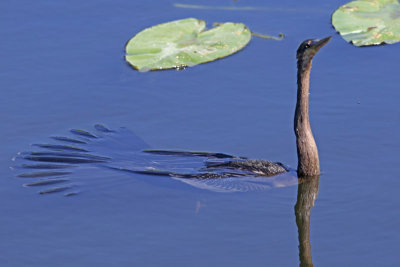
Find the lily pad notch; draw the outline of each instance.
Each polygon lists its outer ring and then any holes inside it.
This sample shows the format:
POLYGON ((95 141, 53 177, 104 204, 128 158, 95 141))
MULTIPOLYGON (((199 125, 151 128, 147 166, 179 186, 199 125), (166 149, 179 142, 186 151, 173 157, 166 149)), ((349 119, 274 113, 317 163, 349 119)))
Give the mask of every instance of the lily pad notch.
POLYGON ((216 60, 230 55, 244 48, 249 42, 251 38, 251 33, 247 26, 241 23, 235 23, 229 22, 220 24, 216 27, 206 30, 206 22, 195 18, 189 18, 160 24, 146 29, 137 34, 126 43, 126 61, 136 69, 142 71, 168 69, 179 69, 216 60))
POLYGON ((346 41, 351 43, 356 46, 364 46, 388 44, 392 44, 400 41, 400 5, 398 0, 360 0, 347 3, 336 10, 332 15, 332 24, 334 27, 346 41))

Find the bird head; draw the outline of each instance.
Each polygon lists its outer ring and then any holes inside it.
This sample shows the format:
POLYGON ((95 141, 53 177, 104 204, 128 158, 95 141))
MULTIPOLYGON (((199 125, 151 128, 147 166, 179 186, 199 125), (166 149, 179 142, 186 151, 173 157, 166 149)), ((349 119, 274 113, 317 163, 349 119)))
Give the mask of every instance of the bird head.
POLYGON ((331 37, 331 36, 326 38, 320 39, 312 39, 306 40, 300 44, 300 45, 297 51, 297 59, 302 62, 307 62, 311 61, 314 56, 319 50, 322 47, 330 41, 331 37))

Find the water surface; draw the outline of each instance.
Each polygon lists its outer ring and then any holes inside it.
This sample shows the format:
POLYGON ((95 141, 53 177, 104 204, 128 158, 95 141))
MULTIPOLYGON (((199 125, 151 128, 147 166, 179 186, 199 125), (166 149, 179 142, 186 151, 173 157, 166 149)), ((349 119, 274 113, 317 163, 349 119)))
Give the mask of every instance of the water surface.
MULTIPOLYGON (((310 101, 311 123, 319 148, 322 173, 319 182, 319 192, 310 216, 310 238, 312 259, 315 266, 399 266, 398 252, 400 215, 397 210, 400 203, 399 188, 400 115, 398 82, 399 45, 367 48, 356 48, 346 43, 335 33, 330 24, 330 15, 343 1, 315 2, 271 1, 267 4, 256 1, 237 2, 243 6, 267 7, 259 11, 200 10, 175 8, 172 1, 115 1, 34 1, 1 1, 0 77, 2 92, 0 103, 1 137, 0 166, 0 235, 0 265, 5 266, 133 266, 245 266, 295 266, 299 264, 298 232, 294 209, 297 199, 297 186, 274 188, 268 191, 239 194, 223 194, 200 190, 169 180, 158 180, 152 176, 149 183, 133 175, 105 170, 90 169, 83 178, 99 180, 94 187, 87 186, 81 194, 68 198, 56 194, 45 196, 39 195, 35 189, 21 187, 22 182, 9 168, 16 152, 33 150, 28 144, 46 142, 48 136, 65 134, 71 128, 90 129, 93 124, 100 122, 112 128, 127 127, 155 148, 209 151, 280 161, 295 169, 297 163, 295 141, 292 126, 296 92, 296 69, 295 52, 300 42, 311 37, 333 36, 331 42, 318 53, 313 64, 310 101), (123 61, 124 43, 137 32, 151 25, 187 17, 196 17, 210 22, 233 21, 243 22, 254 31, 274 35, 282 32, 287 36, 282 43, 254 38, 246 49, 228 58, 184 70, 141 73, 135 71, 123 61)), ((234 6, 233 1, 222 1, 221 6, 234 6)), ((200 1, 204 5, 215 5, 214 1, 200 1)))

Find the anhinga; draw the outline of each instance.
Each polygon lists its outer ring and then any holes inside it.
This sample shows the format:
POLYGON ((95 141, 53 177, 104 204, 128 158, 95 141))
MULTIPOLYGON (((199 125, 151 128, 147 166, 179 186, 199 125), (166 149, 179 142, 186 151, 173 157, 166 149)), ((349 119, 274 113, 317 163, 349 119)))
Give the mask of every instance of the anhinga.
MULTIPOLYGON (((23 164, 22 169, 46 170, 44 171, 23 173, 16 176, 20 177, 47 178, 27 184, 25 186, 42 186, 59 183, 66 183, 70 179, 61 178, 73 173, 56 171, 53 169, 61 169, 81 166, 81 168, 73 168, 74 172, 87 166, 93 164, 111 169, 143 174, 168 176, 177 178, 184 182, 200 188, 227 192, 256 190, 266 187, 257 182, 264 176, 273 176, 290 171, 282 163, 263 160, 250 160, 245 158, 219 153, 167 150, 154 150, 133 134, 127 135, 126 130, 112 131, 101 125, 95 125, 96 134, 80 130, 70 130, 76 137, 52 137, 63 144, 35 144, 44 151, 21 153, 14 159, 19 159, 38 162, 40 164, 23 164), (239 177, 241 179, 221 179, 239 177), (63 145, 67 143, 71 145, 63 145)), ((316 176, 320 174, 319 160, 317 147, 311 131, 309 116, 309 85, 312 60, 321 47, 328 43, 331 36, 320 40, 312 39, 302 42, 297 51, 297 65, 298 69, 297 80, 297 101, 294 118, 294 129, 296 137, 298 160, 297 174, 298 178, 316 176)), ((75 184, 68 184, 64 186, 41 191, 41 193, 50 193, 70 189, 75 184)), ((286 185, 280 182, 279 186, 286 185)))
MULTIPOLYGON (((312 39, 302 42, 297 51, 297 66, 298 70, 297 75, 297 101, 294 118, 294 129, 296 138, 298 161, 297 173, 299 177, 315 176, 320 174, 318 151, 310 126, 309 115, 309 94, 310 72, 313 58, 320 48, 329 42, 331 36, 320 40, 316 39, 312 39)), ((217 166, 244 169, 253 172, 258 175, 267 176, 273 176, 288 170, 284 165, 278 162, 273 162, 262 160, 250 160, 244 159, 242 160, 234 160, 218 165, 212 165, 213 167, 217 166)))

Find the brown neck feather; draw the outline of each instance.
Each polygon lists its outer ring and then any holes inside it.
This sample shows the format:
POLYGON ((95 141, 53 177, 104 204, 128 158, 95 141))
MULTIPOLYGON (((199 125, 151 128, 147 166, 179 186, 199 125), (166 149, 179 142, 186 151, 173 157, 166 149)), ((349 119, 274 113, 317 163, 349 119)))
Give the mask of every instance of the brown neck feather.
POLYGON ((320 175, 320 173, 318 152, 316 144, 311 130, 309 118, 309 82, 312 58, 304 60, 300 58, 298 61, 298 69, 297 80, 298 86, 297 97, 297 101, 294 120, 294 129, 296 137, 298 160, 298 166, 297 171, 299 177, 320 175))

